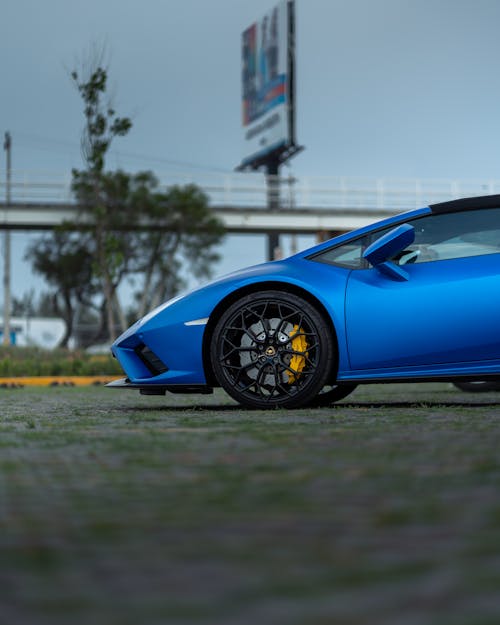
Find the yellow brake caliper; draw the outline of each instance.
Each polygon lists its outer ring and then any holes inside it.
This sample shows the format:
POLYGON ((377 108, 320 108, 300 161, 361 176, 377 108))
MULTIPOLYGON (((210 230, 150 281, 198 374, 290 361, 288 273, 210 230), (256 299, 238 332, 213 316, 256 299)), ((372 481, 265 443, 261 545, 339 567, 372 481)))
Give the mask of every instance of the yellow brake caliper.
POLYGON ((289 367, 294 373, 290 371, 286 371, 288 378, 288 383, 292 384, 298 379, 306 364, 306 357, 308 357, 308 353, 306 352, 308 345, 306 338, 303 333, 304 332, 302 328, 299 329, 299 325, 294 325, 293 331, 290 334, 292 349, 296 352, 301 352, 301 354, 294 354, 290 360, 289 367))

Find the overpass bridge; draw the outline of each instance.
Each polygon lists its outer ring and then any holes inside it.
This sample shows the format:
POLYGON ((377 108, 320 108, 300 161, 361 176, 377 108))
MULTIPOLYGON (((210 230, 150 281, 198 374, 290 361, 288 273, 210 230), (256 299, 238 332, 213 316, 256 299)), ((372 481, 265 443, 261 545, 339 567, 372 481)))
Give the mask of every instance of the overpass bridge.
MULTIPOLYGON (((196 172, 168 172, 159 177, 159 190, 165 190, 173 185, 196 184, 207 194, 211 205, 230 233, 264 233, 272 231, 287 233, 327 233, 348 231, 390 215, 436 202, 469 196, 500 193, 500 180, 463 181, 440 179, 410 179, 338 177, 280 177, 273 180, 272 188, 279 187, 279 209, 272 211, 267 209, 269 190, 265 175, 257 173, 201 173, 196 172)), ((18 170, 11 173, 9 207, 0 201, 0 230, 46 230, 76 216, 76 207, 72 198, 70 175, 47 172, 18 170)), ((0 182, 0 198, 6 196, 5 182, 0 182)))

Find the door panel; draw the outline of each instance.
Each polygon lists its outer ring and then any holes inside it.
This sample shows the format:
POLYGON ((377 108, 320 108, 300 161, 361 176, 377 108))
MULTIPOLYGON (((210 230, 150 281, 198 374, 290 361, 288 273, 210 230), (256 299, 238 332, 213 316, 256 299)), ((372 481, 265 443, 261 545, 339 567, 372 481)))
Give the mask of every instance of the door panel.
POLYGON ((407 282, 398 282, 383 275, 375 268, 351 271, 346 292, 346 331, 350 365, 353 370, 440 364, 500 359, 500 254, 489 255, 432 262, 404 266, 410 277, 407 282))

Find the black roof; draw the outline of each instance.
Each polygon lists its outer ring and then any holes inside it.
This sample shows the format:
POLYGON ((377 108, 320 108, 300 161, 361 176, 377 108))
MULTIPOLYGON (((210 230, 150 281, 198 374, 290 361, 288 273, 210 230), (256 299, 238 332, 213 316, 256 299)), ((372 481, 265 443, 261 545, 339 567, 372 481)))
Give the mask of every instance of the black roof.
POLYGON ((433 204, 429 206, 434 213, 442 213, 464 211, 473 209, 490 208, 500 208, 500 195, 491 195, 465 198, 444 202, 433 204))

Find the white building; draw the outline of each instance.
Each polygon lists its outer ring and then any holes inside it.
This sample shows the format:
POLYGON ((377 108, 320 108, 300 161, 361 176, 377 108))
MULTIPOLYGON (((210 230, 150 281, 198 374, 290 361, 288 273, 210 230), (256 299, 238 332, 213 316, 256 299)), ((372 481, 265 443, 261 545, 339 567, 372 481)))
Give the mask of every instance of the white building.
MULTIPOLYGON (((12 317, 10 320, 10 326, 11 344, 23 347, 29 346, 50 349, 56 348, 64 335, 65 329, 64 320, 57 318, 27 317, 12 317)), ((3 318, 0 316, 0 344, 3 340, 3 318)))

